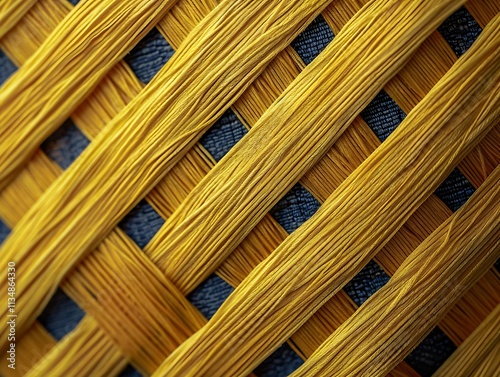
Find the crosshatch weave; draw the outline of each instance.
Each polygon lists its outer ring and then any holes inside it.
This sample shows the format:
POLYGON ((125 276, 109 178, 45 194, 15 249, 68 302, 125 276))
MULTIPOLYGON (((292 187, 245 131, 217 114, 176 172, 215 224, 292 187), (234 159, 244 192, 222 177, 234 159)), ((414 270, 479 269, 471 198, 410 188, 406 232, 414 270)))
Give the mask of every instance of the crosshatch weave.
MULTIPOLYGON (((56 344, 77 333, 85 318, 94 316, 99 312, 85 313, 85 309, 72 299, 62 283, 24 337, 29 340, 19 340, 19 367, 16 373, 22 375, 44 361, 44 357, 56 351, 56 344), (30 338, 36 332, 47 341, 48 346, 38 350, 32 348, 29 360, 21 360, 22 341, 30 348, 30 338)), ((392 375, 430 376, 438 370, 464 340, 447 327, 438 324, 404 360, 392 375)), ((132 70, 137 80, 135 91, 139 91, 152 80, 157 73, 175 53, 165 30, 169 20, 167 16, 159 25, 151 30, 125 57, 124 61, 132 70)), ((311 190, 307 182, 299 181, 270 209, 270 214, 282 230, 279 239, 295 231, 318 211, 324 199, 311 190)), ((247 133, 253 122, 234 106, 222 115, 204 134, 200 140, 210 168, 224 157, 247 133)), ((457 58, 465 54, 485 27, 483 19, 476 19, 478 10, 482 7, 498 12, 500 5, 495 1, 487 7, 480 1, 471 1, 450 16, 437 30, 457 58)), ((96 137, 78 123, 79 117, 70 117, 40 145, 42 153, 57 164, 60 171, 67 170, 92 141, 96 137)), ((406 117, 408 110, 393 93, 398 89, 384 88, 359 114, 380 142, 384 142, 406 117)), ((304 67, 311 63, 334 39, 340 28, 332 19, 330 8, 341 5, 333 3, 293 40, 291 47, 299 60, 298 65, 304 67)), ((153 239, 164 223, 169 214, 158 207, 150 196, 140 201, 119 223, 119 227, 140 249, 144 249, 153 239)), ((369 261, 344 287, 342 293, 351 306, 349 310, 353 312, 389 281, 393 273, 376 258, 369 261)), ((186 296, 206 319, 210 319, 233 291, 235 282, 228 279, 218 270, 186 296)), ((253 371, 256 376, 286 376, 298 369, 310 353, 304 350, 292 339, 278 348, 253 371)), ((40 0, 0 42, 0 85, 16 72, 16 66, 23 63, 12 53, 9 38, 29 39, 29 34, 21 30, 42 7, 56 7, 67 0, 40 0)), ((435 191, 436 198, 445 204, 449 213, 458 211, 476 191, 475 183, 468 179, 466 171, 457 166, 435 191)), ((98 365, 91 375, 141 376, 150 373, 119 344, 113 344, 114 338, 103 331, 117 355, 113 368, 99 370, 98 365)), ((0 243, 8 237, 12 220, 5 217, 5 209, 0 212, 0 243)), ((484 279, 490 279, 486 285, 500 289, 499 261, 484 279)), ((455 323, 454 326, 463 326, 469 335, 485 318, 473 318, 467 324, 455 323)), ((500 290, 496 297, 487 297, 486 314, 500 303, 500 290)), ((494 139, 489 142, 500 151, 499 135, 492 132, 487 137, 494 139)), ((19 48, 38 42, 26 40, 19 48)), ((0 370, 3 376, 11 372, 3 366, 0 370)), ((50 27, 52 20, 41 20, 50 27)), ((467 314, 460 319, 468 320, 467 314)), ((76 6, 77 0, 70 3, 76 6)), ((12 195, 2 200, 9 200, 12 195)))

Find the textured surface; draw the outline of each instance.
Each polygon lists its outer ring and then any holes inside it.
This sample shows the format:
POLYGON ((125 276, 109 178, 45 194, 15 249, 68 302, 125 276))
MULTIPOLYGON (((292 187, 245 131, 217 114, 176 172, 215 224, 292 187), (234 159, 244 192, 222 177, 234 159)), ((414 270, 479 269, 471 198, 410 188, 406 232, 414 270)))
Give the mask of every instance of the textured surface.
POLYGON ((56 340, 60 340, 75 328, 83 317, 85 313, 60 289, 58 289, 43 312, 38 318, 39 322, 43 325, 56 340))
MULTIPOLYGON (((148 83, 174 53, 173 49, 157 30, 153 30, 124 58, 142 83, 148 83)), ((276 204, 271 213, 287 232, 291 233, 316 212, 320 204, 309 192, 300 185, 296 185, 276 204)), ((85 313, 59 289, 38 319, 58 341, 76 326, 85 313)), ((89 143, 85 137, 69 119, 63 126, 44 142, 42 149, 64 169, 68 168, 89 143)), ((435 329, 405 360, 423 376, 431 375, 456 347, 439 329, 435 329)), ((217 162, 248 132, 234 113, 229 110, 211 128, 200 141, 217 162)), ((404 119, 405 113, 383 90, 360 114, 382 142, 404 119)), ((142 248, 147 244, 165 221, 145 201, 141 201, 120 223, 120 227, 142 248)), ((482 30, 468 12, 463 7, 442 24, 439 30, 458 57, 462 55, 470 46, 482 30)), ((292 46, 306 64, 310 63, 335 36, 321 15, 293 42, 292 46)), ((189 299, 207 318, 211 317, 233 289, 219 277, 212 275, 189 295, 189 299)), ((345 290, 356 304, 360 305, 390 279, 373 260, 350 282, 346 285, 345 290)), ((435 193, 455 212, 474 192, 473 187, 458 170, 454 170, 435 193)), ((283 345, 267 360, 256 369, 257 376, 286 376, 303 362, 287 345, 283 345)), ((15 67, 0 50, 0 85, 15 71, 15 67)), ((9 229, 0 221, 0 243, 7 236, 9 229)), ((122 376, 135 376, 139 374, 129 365, 123 372, 122 376)))

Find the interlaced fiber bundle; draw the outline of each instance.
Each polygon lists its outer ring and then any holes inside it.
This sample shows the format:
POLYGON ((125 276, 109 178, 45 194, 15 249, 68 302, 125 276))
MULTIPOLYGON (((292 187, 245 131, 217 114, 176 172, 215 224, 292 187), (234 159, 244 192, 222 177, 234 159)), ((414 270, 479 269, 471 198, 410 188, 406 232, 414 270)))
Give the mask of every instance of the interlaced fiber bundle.
POLYGON ((0 4, 0 258, 1 269, 0 376, 500 376, 500 0, 4 0, 0 4))

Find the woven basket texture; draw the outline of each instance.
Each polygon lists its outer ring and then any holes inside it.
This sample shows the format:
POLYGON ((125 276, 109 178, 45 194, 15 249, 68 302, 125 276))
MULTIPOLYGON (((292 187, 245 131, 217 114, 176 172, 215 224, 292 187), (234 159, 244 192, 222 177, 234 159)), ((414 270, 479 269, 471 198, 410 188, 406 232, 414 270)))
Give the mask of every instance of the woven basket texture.
MULTIPOLYGON (((142 345, 138 339, 127 339, 129 331, 113 310, 129 310, 118 303, 113 309, 87 301, 66 278, 46 304, 35 322, 17 339, 17 367, 15 371, 7 369, 2 357, 0 373, 6 376, 24 375, 29 372, 37 376, 36 368, 52 357, 64 364, 77 363, 78 352, 70 353, 69 347, 85 347, 77 341, 82 338, 90 345, 93 339, 101 348, 85 368, 78 366, 65 371, 65 375, 139 376, 151 374, 154 362, 146 361, 141 365, 141 353, 153 343, 145 340, 142 345)), ((449 312, 455 321, 442 322, 433 328, 390 374, 396 376, 432 376, 500 303, 500 259, 484 275, 463 298, 482 307, 475 313, 461 313, 463 306, 449 312)), ((39 0, 0 41, 0 85, 7 81, 42 42, 50 31, 78 1, 54 0, 39 0), (36 37, 27 32, 30 23, 38 15, 47 26, 36 37), (42 8, 63 10, 58 21, 55 11, 44 12, 42 8), (13 48, 12 40, 18 41, 17 47, 13 48)), ((385 258, 373 258, 337 294, 346 305, 342 310, 337 307, 323 308, 322 317, 315 315, 316 320, 330 316, 325 325, 326 336, 351 315, 367 300, 389 282, 394 270, 385 258)), ((131 92, 138 93, 174 55, 179 41, 172 41, 165 24, 170 20, 168 16, 129 51, 122 64, 130 66, 137 80, 131 92)), ((86 110, 83 104, 74 116, 69 118, 40 145, 41 153, 57 164, 57 175, 69 168, 96 136, 88 125, 81 125, 86 110)), ((278 232, 275 239, 281 240, 295 231, 316 213, 325 199, 311 188, 311 181, 303 180, 294 185, 269 211, 278 232)), ((441 54, 454 54, 456 59, 465 54, 480 35, 486 24, 483 18, 486 0, 467 3, 446 19, 437 30, 449 50, 441 54)), ((209 160, 208 169, 221 160, 247 133, 254 121, 233 106, 222 115, 203 135, 193 150, 205 148, 209 160)), ((173 200, 170 206, 155 202, 155 193, 144 198, 119 222, 119 226, 138 248, 143 249, 152 241, 171 213, 182 200, 173 200)), ((396 88, 387 86, 359 113, 379 142, 384 142, 404 120, 410 108, 396 88)), ((230 259, 185 297, 209 321, 218 309, 234 290, 239 278, 230 279, 229 266, 239 266, 230 259)), ((291 43, 292 53, 297 54, 303 67, 311 63, 335 38, 343 21, 331 19, 332 15, 324 12, 312 21, 291 43)), ((450 215, 460 209, 479 188, 472 172, 460 166, 455 167, 434 193, 444 212, 450 215)), ((314 349, 308 349, 292 339, 277 348, 254 369, 253 374, 261 377, 289 375, 303 365, 314 349)), ((8 238, 14 224, 7 214, 7 207, 0 210, 0 244, 8 238)), ((19 191, 1 200, 0 206, 15 199, 32 195, 36 199, 41 194, 29 192, 30 186, 24 191, 19 191)), ((500 153, 498 126, 485 137, 500 153)), ((189 170, 180 170, 192 187, 200 180, 196 172, 191 179, 189 170)), ((496 0, 490 0, 488 8, 499 10, 500 6, 496 0)), ((337 186, 325 177, 324 187, 337 186)), ((36 162, 30 162, 24 169, 36 169, 36 162)), ((68 275, 84 273, 77 268, 69 271, 68 275)), ((130 289, 117 282, 115 289, 130 289)), ((311 342, 318 347, 324 337, 311 342)), ((145 276, 138 280, 137 285, 151 277, 145 276)), ((47 177, 46 188, 55 177, 47 177)), ((161 321, 161 313, 150 313, 161 321)), ((170 14, 183 7, 175 5, 170 14)), ((500 160, 500 155, 495 155, 496 165, 500 160)), ((53 375, 60 375, 60 371, 54 369, 53 375)), ((188 4, 203 0, 184 1, 188 4)), ((243 277, 250 272, 242 270, 243 277)), ((250 269, 256 264, 251 260, 250 269)), ((425 94, 430 88, 422 88, 425 94)), ((481 172, 482 166, 475 166, 481 172)))

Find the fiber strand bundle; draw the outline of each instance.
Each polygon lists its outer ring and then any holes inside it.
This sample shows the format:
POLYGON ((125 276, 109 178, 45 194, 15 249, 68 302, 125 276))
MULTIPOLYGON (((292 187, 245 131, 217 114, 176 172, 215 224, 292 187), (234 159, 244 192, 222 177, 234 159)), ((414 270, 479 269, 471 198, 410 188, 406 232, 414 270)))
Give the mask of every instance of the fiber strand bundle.
POLYGON ((0 267, 8 269, 0 281, 2 304, 0 376, 8 376, 304 376, 496 376, 500 374, 499 320, 500 290, 500 1, 496 0, 123 0, 2 0, 0 6, 0 267))

